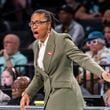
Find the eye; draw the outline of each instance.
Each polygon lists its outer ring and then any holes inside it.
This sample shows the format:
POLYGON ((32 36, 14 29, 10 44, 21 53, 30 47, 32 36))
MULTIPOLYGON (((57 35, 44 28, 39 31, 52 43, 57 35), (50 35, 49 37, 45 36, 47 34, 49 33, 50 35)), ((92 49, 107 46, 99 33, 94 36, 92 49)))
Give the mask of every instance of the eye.
POLYGON ((89 41, 85 44, 88 46, 92 43, 89 41))
POLYGON ((92 42, 89 41, 86 43, 90 44, 92 42))
POLYGON ((93 41, 93 43, 96 43, 96 41, 93 41))
POLYGON ((93 44, 97 44, 97 40, 93 40, 93 44))

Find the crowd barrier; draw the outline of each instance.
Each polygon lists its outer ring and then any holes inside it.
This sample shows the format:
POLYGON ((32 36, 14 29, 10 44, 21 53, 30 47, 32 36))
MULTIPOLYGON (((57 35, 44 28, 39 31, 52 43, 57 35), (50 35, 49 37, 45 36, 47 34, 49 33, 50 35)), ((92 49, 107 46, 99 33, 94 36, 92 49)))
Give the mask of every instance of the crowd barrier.
MULTIPOLYGON (((20 106, 0 106, 0 110, 20 110, 20 106)), ((110 110, 110 107, 86 107, 82 110, 110 110)), ((44 107, 42 106, 28 106, 30 107, 26 107, 25 110, 43 110, 44 107)))
MULTIPOLYGON (((27 74, 23 74, 31 78, 32 80, 34 73, 34 68, 33 64, 27 64, 25 65, 16 65, 15 68, 17 68, 17 71, 20 72, 20 68, 24 68, 25 69, 25 73, 27 74)), ((91 74, 90 84, 91 88, 91 90, 90 90, 93 95, 94 93, 94 84, 96 81, 94 78, 94 74, 91 74)), ((86 75, 86 70, 83 69, 84 74, 83 77, 83 84, 84 88, 87 88, 87 84, 86 75)), ((77 74, 81 73, 79 71, 79 65, 73 65, 73 69, 75 70, 74 73, 75 77, 76 76, 78 75, 77 74), (75 74, 76 74, 76 75, 75 75, 75 74)), ((110 64, 106 64, 108 65, 101 65, 105 70, 106 68, 109 69, 110 72, 110 64)), ((98 86, 97 90, 98 88, 98 93, 100 93, 99 88, 98 86)), ((110 86, 110 84, 105 84, 108 86, 110 86)), ((0 65, 0 69, 2 66, 4 65, 0 65)), ((1 80, 1 77, 0 79, 1 80)), ((0 82, 1 83, 1 81, 0 82)), ((0 85, 1 85, 1 84, 0 84, 0 85)))
MULTIPOLYGON (((16 68, 18 72, 20 72, 20 68, 24 68, 25 72, 23 73, 27 73, 23 75, 26 75, 32 79, 34 75, 34 68, 33 64, 27 64, 25 65, 15 65, 15 69, 16 68)), ((93 95, 95 93, 94 89, 94 85, 97 79, 94 79, 94 74, 91 74, 90 85, 91 89, 90 87, 91 90, 90 91, 93 95)), ((82 78, 83 82, 82 81, 84 88, 87 88, 87 83, 88 81, 86 79, 86 71, 84 68, 83 71, 84 75, 83 73, 83 80, 82 78)), ((75 64, 73 67, 74 71, 74 75, 76 76, 80 73, 79 66, 80 65, 75 64)), ((105 70, 106 68, 109 69, 110 72, 110 64, 105 64, 107 65, 101 65, 105 70)), ((106 88, 110 86, 110 84, 106 82, 105 81, 106 87, 106 88)), ((100 93, 100 86, 97 87, 98 93, 100 93)), ((4 65, 0 65, 0 69, 2 66, 4 65)), ((1 80, 1 77, 0 79, 1 80)), ((0 82, 1 84, 1 81, 0 82)))
MULTIPOLYGON (((0 106, 0 110, 20 110, 20 106, 0 106)), ((42 106, 28 106, 30 107, 26 107, 25 110, 43 110, 44 107, 42 106)))

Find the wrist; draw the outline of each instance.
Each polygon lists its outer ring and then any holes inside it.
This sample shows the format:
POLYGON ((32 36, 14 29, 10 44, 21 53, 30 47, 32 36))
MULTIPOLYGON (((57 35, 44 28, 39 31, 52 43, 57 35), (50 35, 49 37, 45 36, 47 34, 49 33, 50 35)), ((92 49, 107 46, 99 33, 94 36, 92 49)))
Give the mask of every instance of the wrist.
POLYGON ((27 92, 24 91, 21 96, 24 97, 22 96, 28 95, 29 96, 27 92))
POLYGON ((107 101, 110 97, 106 95, 104 95, 104 100, 107 101))
POLYGON ((21 96, 23 97, 26 93, 27 92, 23 92, 21 96))
POLYGON ((104 75, 108 72, 104 71, 101 75, 101 79, 103 79, 104 75))

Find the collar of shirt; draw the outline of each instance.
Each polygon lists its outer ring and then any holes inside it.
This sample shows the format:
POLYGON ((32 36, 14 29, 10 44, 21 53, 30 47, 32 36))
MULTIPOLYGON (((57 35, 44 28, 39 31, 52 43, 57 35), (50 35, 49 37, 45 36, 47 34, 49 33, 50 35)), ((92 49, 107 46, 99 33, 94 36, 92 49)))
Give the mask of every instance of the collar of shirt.
POLYGON ((20 54, 19 50, 18 52, 17 52, 13 55, 10 56, 11 59, 16 59, 16 56, 20 54))
POLYGON ((46 46, 47 42, 49 38, 49 33, 45 41, 43 42, 41 42, 40 40, 38 41, 39 49, 42 45, 45 46, 46 46))

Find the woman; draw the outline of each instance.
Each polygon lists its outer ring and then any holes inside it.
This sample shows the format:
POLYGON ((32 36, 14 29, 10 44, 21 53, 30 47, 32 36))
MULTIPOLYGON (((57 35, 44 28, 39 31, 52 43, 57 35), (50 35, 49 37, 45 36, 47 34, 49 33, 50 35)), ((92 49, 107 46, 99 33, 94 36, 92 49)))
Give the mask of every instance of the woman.
POLYGON ((2 86, 11 87, 11 86, 13 82, 17 77, 17 74, 15 73, 15 69, 13 68, 7 68, 2 72, 1 77, 1 84, 2 86), (13 70, 14 69, 14 72, 13 70))
POLYGON ((101 75, 106 81, 110 81, 110 77, 109 73, 106 72, 98 65, 86 55, 79 50, 72 41, 69 35, 64 33, 62 34, 56 33, 53 29, 54 24, 54 20, 52 14, 49 12, 45 10, 39 10, 41 9, 37 10, 32 14, 31 21, 29 25, 31 26, 31 29, 36 40, 33 45, 34 57, 35 75, 32 81, 26 90, 23 92, 22 97, 20 104, 21 110, 24 110, 25 106, 25 105, 29 105, 30 100, 33 95, 44 85, 45 97, 44 102, 45 100, 44 109, 45 110, 83 110, 85 103, 83 99, 83 97, 81 93, 80 88, 76 80, 73 75, 72 66, 71 64, 73 60, 86 69, 87 69, 93 73, 96 73, 101 79, 101 75))
POLYGON ((19 105, 20 103, 21 95, 22 93, 26 88, 29 84, 30 82, 30 78, 29 78, 26 76, 21 76, 17 78, 12 85, 12 98, 8 103, 8 105, 19 105))

